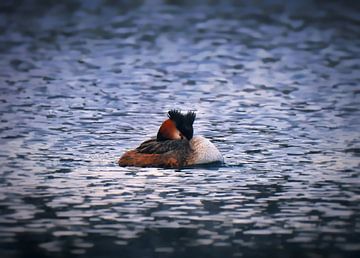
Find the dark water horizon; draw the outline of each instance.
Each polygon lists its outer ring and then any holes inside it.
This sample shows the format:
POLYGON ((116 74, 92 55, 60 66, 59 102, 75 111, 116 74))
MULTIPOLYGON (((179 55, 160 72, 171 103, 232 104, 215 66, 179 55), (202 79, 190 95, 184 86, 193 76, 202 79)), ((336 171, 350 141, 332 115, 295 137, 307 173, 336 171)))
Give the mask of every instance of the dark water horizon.
POLYGON ((328 257, 335 258, 360 257, 360 8, 356 1, 115 1, 107 0, 85 1, 18 1, 0 2, 0 207, 0 257, 195 257, 328 257), (169 109, 195 110, 197 117, 194 125, 195 135, 203 135, 214 143, 226 158, 223 166, 174 169, 118 167, 116 163, 121 154, 154 135, 169 109))

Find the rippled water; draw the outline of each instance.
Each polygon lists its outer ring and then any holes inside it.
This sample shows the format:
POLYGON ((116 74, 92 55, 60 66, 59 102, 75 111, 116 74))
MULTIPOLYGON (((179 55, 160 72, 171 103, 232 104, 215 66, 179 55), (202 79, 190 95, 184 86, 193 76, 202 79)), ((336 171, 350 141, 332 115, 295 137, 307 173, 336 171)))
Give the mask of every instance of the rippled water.
POLYGON ((0 257, 323 257, 359 257, 360 248, 360 11, 356 4, 331 4, 324 1, 291 3, 281 1, 234 4, 202 1, 177 5, 177 1, 157 2, 125 1, 118 5, 109 1, 93 1, 85 4, 69 1, 61 4, 39 5, 34 1, 6 1, 1 4, 0 25, 0 144, 0 215, 0 257), (225 156, 226 164, 220 167, 173 170, 150 168, 119 168, 115 160, 125 151, 154 135, 170 108, 196 111, 195 134, 203 135, 212 140, 225 156))

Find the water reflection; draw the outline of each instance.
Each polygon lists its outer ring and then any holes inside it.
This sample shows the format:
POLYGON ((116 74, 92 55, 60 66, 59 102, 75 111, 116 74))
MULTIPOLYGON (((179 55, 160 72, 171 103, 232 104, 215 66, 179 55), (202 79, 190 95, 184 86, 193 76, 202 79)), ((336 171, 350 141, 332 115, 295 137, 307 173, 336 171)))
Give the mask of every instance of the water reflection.
POLYGON ((356 4, 312 2, 231 3, 159 1, 123 1, 121 5, 103 1, 50 4, 20 1, 17 5, 3 2, 0 17, 0 66, 0 144, 1 177, 0 182, 0 253, 2 257, 101 256, 153 257, 354 257, 359 253, 359 151, 360 147, 359 118, 359 28, 356 4), (118 168, 115 162, 123 151, 154 135, 167 110, 175 107, 197 111, 195 134, 204 135, 215 143, 225 156, 226 164, 220 167, 200 167, 178 171, 152 168, 118 168))

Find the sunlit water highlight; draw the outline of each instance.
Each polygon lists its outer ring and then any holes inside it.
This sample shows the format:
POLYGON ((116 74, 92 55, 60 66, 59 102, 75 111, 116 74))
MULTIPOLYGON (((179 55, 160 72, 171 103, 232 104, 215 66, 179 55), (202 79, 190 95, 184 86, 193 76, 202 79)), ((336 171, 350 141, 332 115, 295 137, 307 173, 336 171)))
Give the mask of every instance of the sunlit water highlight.
POLYGON ((284 5, 260 3, 256 6, 244 4, 196 4, 172 5, 149 1, 143 3, 131 2, 124 5, 111 5, 105 1, 94 1, 85 5, 68 3, 46 6, 25 3, 19 6, 6 3, 0 17, 0 112, 0 173, 0 257, 9 257, 177 257, 359 257, 360 249, 360 86, 360 22, 358 9, 352 6, 309 1, 305 4, 288 3, 284 5), (196 111, 195 134, 203 135, 212 140, 225 156, 225 166, 175 170, 148 168, 118 168, 115 160, 126 150, 153 136, 170 108, 196 111))

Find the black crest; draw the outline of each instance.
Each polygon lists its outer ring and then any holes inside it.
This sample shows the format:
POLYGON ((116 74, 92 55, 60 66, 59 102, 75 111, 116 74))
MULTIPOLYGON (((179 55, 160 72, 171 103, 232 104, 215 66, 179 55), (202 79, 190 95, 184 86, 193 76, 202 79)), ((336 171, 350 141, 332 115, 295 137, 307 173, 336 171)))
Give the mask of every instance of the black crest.
POLYGON ((168 116, 173 122, 174 120, 177 129, 189 140, 193 137, 193 124, 196 117, 195 113, 191 111, 187 112, 187 114, 183 114, 178 110, 171 110, 168 112, 168 116))

